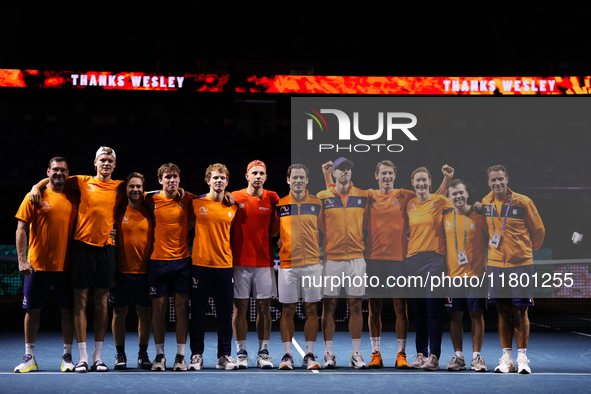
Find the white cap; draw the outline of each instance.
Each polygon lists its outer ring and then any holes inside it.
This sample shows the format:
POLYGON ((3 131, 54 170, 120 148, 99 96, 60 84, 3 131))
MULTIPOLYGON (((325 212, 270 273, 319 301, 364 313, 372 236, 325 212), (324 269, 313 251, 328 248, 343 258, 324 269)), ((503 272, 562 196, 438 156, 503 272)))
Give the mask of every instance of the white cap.
POLYGON ((101 146, 97 151, 95 157, 96 160, 100 155, 106 154, 104 155, 112 155, 116 162, 116 154, 114 150, 113 149, 106 146, 101 146))

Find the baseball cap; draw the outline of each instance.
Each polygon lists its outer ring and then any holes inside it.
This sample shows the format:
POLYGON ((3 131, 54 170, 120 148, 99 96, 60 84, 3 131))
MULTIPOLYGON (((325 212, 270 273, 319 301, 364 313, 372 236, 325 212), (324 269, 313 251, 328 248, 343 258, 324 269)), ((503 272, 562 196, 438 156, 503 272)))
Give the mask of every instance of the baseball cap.
POLYGON ((352 161, 347 159, 344 157, 340 157, 333 162, 333 170, 338 169, 339 166, 345 163, 347 163, 350 165, 351 169, 354 165, 352 161))
POLYGON ((116 161, 116 154, 114 150, 113 149, 106 146, 101 146, 97 151, 95 157, 95 159, 99 157, 101 155, 111 155, 116 161))
POLYGON ((267 171, 266 166, 261 160, 254 160, 250 162, 247 167, 247 173, 249 172, 252 167, 257 166, 261 166, 265 169, 265 173, 267 171))

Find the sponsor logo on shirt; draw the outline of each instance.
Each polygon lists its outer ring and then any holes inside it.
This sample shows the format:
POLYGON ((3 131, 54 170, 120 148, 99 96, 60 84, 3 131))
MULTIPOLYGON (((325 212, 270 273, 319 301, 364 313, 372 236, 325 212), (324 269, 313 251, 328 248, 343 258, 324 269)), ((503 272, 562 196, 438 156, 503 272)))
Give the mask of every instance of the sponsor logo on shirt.
POLYGON ((399 205, 399 204, 398 200, 394 200, 394 205, 399 205))
POLYGON ((517 215, 518 210, 517 209, 513 209, 513 211, 512 209, 513 215, 517 215))
POLYGON ((474 223, 471 223, 470 225, 470 229, 472 229, 473 230, 475 226, 474 223))
POLYGON ((192 288, 197 288, 198 286, 198 279, 197 279, 194 277, 192 277, 192 288))
POLYGON ((47 201, 42 201, 42 209, 50 209, 50 203, 47 201))
POLYGON ((451 225, 449 221, 446 221, 445 224, 445 228, 446 230, 450 230, 451 229, 451 225))
POLYGON ((129 220, 129 217, 125 216, 123 216, 122 219, 122 224, 127 224, 129 220))
POLYGON ((207 213, 208 209, 202 206, 202 207, 199 208, 199 215, 207 215, 207 213))
POLYGON ((410 210, 408 211, 415 211, 416 209, 416 204, 412 203, 410 205, 410 210))
POLYGON ((245 204, 244 203, 240 203, 239 205, 239 209, 240 207, 241 209, 245 207, 245 204))
POLYGON ((179 203, 179 208, 182 209, 184 208, 184 206, 182 202, 179 203))
POLYGON ((228 217, 232 218, 230 217, 232 217, 232 213, 230 212, 228 212, 228 217))
POLYGON ((271 209, 267 207, 266 207, 259 206, 259 210, 262 210, 267 211, 271 209))
POLYGON ((88 184, 87 187, 87 191, 91 192, 95 192, 96 186, 93 184, 88 184))

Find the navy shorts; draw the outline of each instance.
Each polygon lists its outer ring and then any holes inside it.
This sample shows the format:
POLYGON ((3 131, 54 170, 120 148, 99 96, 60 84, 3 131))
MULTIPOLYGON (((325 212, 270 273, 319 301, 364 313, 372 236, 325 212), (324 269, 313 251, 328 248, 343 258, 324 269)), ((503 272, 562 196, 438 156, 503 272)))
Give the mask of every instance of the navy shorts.
POLYGON ((182 295, 189 295, 191 273, 190 268, 192 264, 191 256, 177 260, 151 260, 148 273, 148 282, 150 298, 158 298, 167 296, 174 293, 182 295))
POLYGON ((421 252, 406 259, 405 263, 407 279, 407 298, 443 298, 445 291, 439 279, 447 274, 447 266, 444 256, 435 252, 421 252), (437 277, 434 281, 433 277, 437 277))
POLYGON ((466 287, 468 288, 451 288, 446 292, 445 305, 446 312, 456 312, 465 311, 472 312, 486 309, 486 298, 478 298, 479 292, 479 288, 466 287))
POLYGON ((108 300, 109 306, 116 308, 124 308, 129 306, 132 296, 135 300, 136 305, 143 307, 151 307, 151 301, 149 295, 149 288, 147 280, 148 274, 138 274, 116 273, 115 276, 116 286, 111 289, 108 300))
POLYGON ((52 287, 57 304, 60 309, 73 309, 73 292, 70 283, 70 272, 36 271, 24 278, 23 293, 23 309, 38 309, 43 307, 46 303, 52 287))
POLYGON ((74 240, 72 246, 71 258, 72 274, 72 287, 75 289, 87 289, 93 284, 98 288, 109 289, 115 286, 115 281, 114 277, 116 268, 115 247, 111 245, 100 247, 87 244, 78 240, 74 240))
POLYGON ((533 283, 532 276, 534 272, 533 264, 525 266, 502 268, 491 266, 487 268, 489 279, 488 294, 489 302, 494 303, 501 299, 515 300, 514 305, 523 306, 532 306, 534 302, 531 302, 533 283))
POLYGON ((405 261, 382 260, 366 259, 366 268, 367 280, 366 295, 372 298, 405 298, 406 294, 405 290, 407 285, 406 280, 398 279, 399 277, 404 278, 406 275, 405 261))

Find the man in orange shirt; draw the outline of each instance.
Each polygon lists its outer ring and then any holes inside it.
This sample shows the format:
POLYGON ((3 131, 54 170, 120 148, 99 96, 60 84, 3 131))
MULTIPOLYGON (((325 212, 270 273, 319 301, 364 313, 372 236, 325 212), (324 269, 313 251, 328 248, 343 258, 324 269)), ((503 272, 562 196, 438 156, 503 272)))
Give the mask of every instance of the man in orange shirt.
POLYGON ((128 202, 127 206, 122 206, 117 213, 116 227, 117 231, 116 240, 117 264, 115 277, 116 285, 111 291, 109 297, 109 305, 113 307, 112 331, 117 352, 114 370, 126 369, 127 358, 125 351, 125 321, 132 296, 134 298, 138 317, 139 349, 137 367, 144 369, 151 369, 152 365, 147 354, 147 350, 150 337, 151 319, 151 306, 147 281, 148 264, 153 248, 153 218, 151 214, 142 203, 143 197, 144 176, 139 173, 132 173, 125 179, 126 191, 128 202))
POLYGON ((256 308, 257 314, 256 325, 259 342, 259 351, 257 357, 257 366, 261 368, 273 368, 268 351, 272 322, 270 308, 271 298, 277 296, 277 288, 274 267, 274 256, 271 243, 271 237, 277 235, 279 231, 279 222, 274 213, 279 197, 275 192, 262 189, 267 177, 267 170, 265 164, 258 159, 248 163, 246 177, 249 187, 232 193, 239 207, 232 235, 232 249, 234 264, 234 313, 232 322, 237 351, 237 363, 240 368, 247 368, 246 336, 248 327, 246 317, 249 305, 249 298, 252 291, 256 302, 256 308))
POLYGON ((363 324, 362 311, 362 298, 365 292, 365 285, 363 278, 366 272, 366 263, 363 255, 365 248, 362 231, 366 226, 368 209, 367 205, 368 199, 367 191, 356 188, 351 181, 353 162, 342 156, 334 161, 334 165, 327 163, 323 166, 323 171, 330 171, 331 166, 336 180, 336 185, 331 185, 327 190, 319 192, 317 197, 321 199, 323 206, 323 213, 320 217, 320 228, 324 231, 323 251, 327 260, 324 266, 324 275, 331 285, 324 288, 322 323, 325 347, 324 362, 323 368, 336 368, 335 356, 332 350, 332 341, 335 329, 334 314, 341 288, 344 287, 348 300, 350 313, 349 328, 353 349, 349 366, 358 369, 367 367, 360 351, 363 324), (349 281, 344 280, 339 286, 332 286, 332 280, 334 278, 349 277, 349 281))
POLYGON ((209 294, 213 291, 217 321, 218 344, 216 369, 233 370, 239 368, 231 356, 233 296, 234 289, 233 278, 232 255, 230 240, 231 228, 236 217, 237 205, 226 206, 223 202, 225 190, 229 181, 229 172, 224 164, 216 163, 206 169, 205 180, 210 188, 209 193, 194 198, 192 202, 196 218, 195 235, 193 246, 192 261, 191 318, 190 327, 191 349, 192 354, 189 370, 199 370, 203 368, 203 360, 205 323, 209 294))
POLYGON ((533 274, 533 252, 542 246, 545 234, 545 229, 536 207, 531 199, 526 196, 516 193, 507 187, 509 174, 503 165, 496 165, 487 168, 488 180, 491 191, 482 201, 487 222, 489 235, 488 258, 488 273, 492 281, 489 287, 489 303, 496 303, 499 320, 499 333, 503 354, 494 372, 506 373, 515 371, 515 364, 512 357, 512 342, 515 335, 518 351, 517 365, 519 373, 528 374, 532 372, 526 354, 530 327, 527 309, 534 304, 531 295, 531 287, 533 280, 528 281, 530 286, 509 286, 506 278, 503 284, 501 277, 508 278, 513 275, 520 277, 525 274, 531 278, 533 274))
POLYGON ((16 234, 16 243, 20 274, 25 275, 23 306, 26 312, 24 321, 25 341, 25 354, 21 363, 13 371, 23 373, 37 371, 38 367, 34 355, 34 349, 40 321, 40 311, 47 299, 52 287, 61 313, 61 321, 64 350, 62 358, 61 371, 70 372, 74 370, 71 354, 73 337, 72 311, 73 297, 69 282, 69 248, 79 199, 64 187, 69 173, 67 161, 62 157, 55 157, 50 160, 47 172, 49 179, 48 188, 42 191, 40 204, 34 206, 26 195, 16 215, 18 222, 16 234), (30 227, 29 250, 27 259, 27 232, 30 227))
POLYGON ((308 181, 308 169, 303 164, 293 164, 288 168, 287 181, 290 186, 290 194, 279 200, 276 209, 276 213, 279 218, 281 226, 281 248, 279 255, 281 263, 278 280, 279 300, 283 305, 281 319, 281 334, 284 351, 284 355, 279 366, 281 370, 293 370, 293 358, 291 354, 291 345, 294 333, 294 316, 296 308, 296 304, 301 297, 305 301, 306 319, 304 330, 306 350, 302 365, 308 369, 321 369, 313 353, 318 331, 318 318, 317 309, 318 303, 322 298, 322 267, 320 260, 318 219, 322 212, 321 201, 315 197, 311 197, 306 189, 308 181))
POLYGON ((176 319, 176 332, 177 348, 173 371, 186 371, 185 348, 188 329, 188 309, 191 257, 187 241, 188 233, 194 222, 189 222, 193 215, 192 208, 193 193, 186 193, 182 198, 178 193, 180 178, 180 168, 172 163, 162 164, 158 171, 158 179, 163 188, 159 191, 154 193, 147 193, 145 197, 146 204, 152 209, 155 218, 154 247, 148 272, 148 282, 152 304, 152 321, 154 340, 157 354, 152 367, 156 371, 164 371, 166 367, 166 360, 164 352, 164 343, 166 331, 165 315, 167 302, 169 293, 173 293, 176 319))
MULTIPOLYGON (((485 247, 488 235, 484 216, 478 213, 467 204, 468 192, 466 184, 461 179, 454 179, 449 186, 449 198, 455 209, 444 212, 443 217, 443 223, 446 241, 446 259, 449 278, 462 277, 476 277, 480 279, 486 274, 485 247)), ((483 311, 486 307, 485 290, 473 285, 481 282, 470 282, 468 287, 460 286, 451 286, 446 291, 445 309, 450 313, 450 335, 455 353, 447 367, 448 371, 466 370, 466 365, 464 359, 462 342, 463 332, 463 317, 465 309, 469 312, 472 325, 472 333, 473 355, 470 369, 480 372, 486 372, 487 368, 481 352, 485 328, 483 315, 483 311)))
MULTIPOLYGON (((72 285, 74 289, 74 326, 80 360, 75 368, 75 372, 87 372, 89 368, 86 344, 86 311, 89 287, 94 284, 94 302, 95 306, 94 327, 94 346, 93 359, 90 369, 99 372, 107 372, 108 368, 101 359, 102 349, 108 322, 108 299, 109 289, 115 285, 114 277, 116 264, 114 243, 112 234, 116 210, 125 197, 125 192, 122 181, 115 181, 111 179, 116 163, 116 154, 114 150, 103 145, 96 151, 94 163, 97 173, 95 177, 87 176, 73 176, 68 179, 66 187, 80 191, 80 202, 71 258, 72 285)), ((47 185, 49 179, 45 179, 32 188, 29 198, 31 202, 38 203, 40 195, 39 190, 47 185)))

